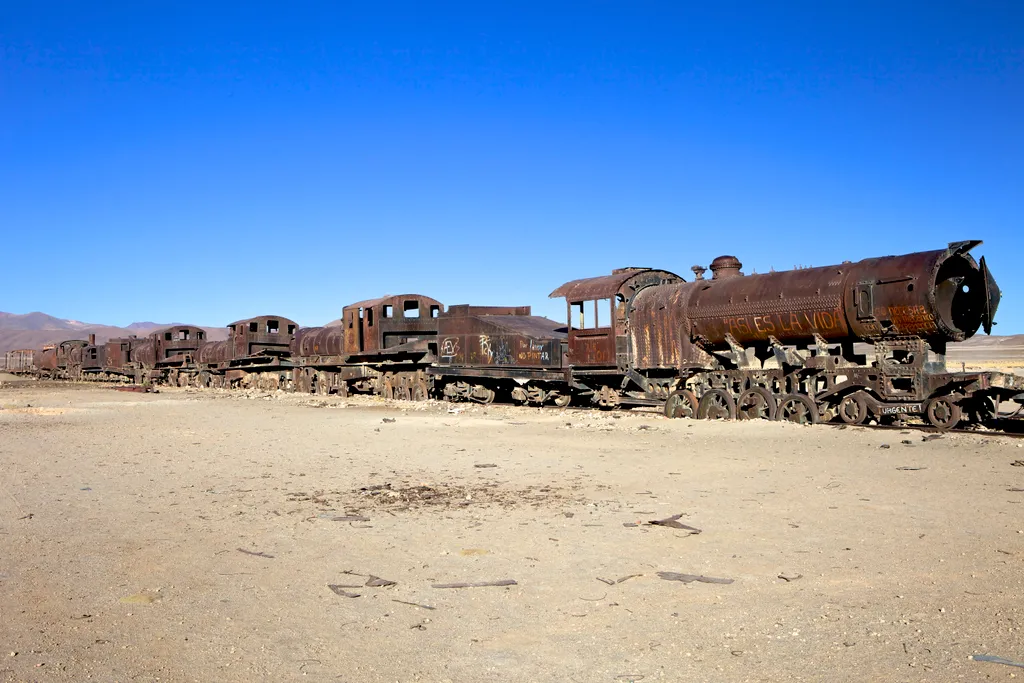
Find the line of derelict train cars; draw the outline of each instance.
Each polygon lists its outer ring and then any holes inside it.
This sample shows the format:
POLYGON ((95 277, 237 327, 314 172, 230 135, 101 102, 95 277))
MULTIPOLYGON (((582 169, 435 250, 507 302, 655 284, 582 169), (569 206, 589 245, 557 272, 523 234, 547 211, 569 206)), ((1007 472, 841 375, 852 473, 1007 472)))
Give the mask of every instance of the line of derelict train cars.
POLYGON ((968 254, 980 241, 964 241, 938 250, 766 274, 743 275, 738 259, 724 255, 711 263, 712 278, 696 265, 692 282, 665 270, 626 267, 604 276, 567 282, 550 295, 566 299, 569 325, 531 314, 530 307, 449 306, 423 295, 389 296, 348 305, 334 326, 303 328, 283 317, 263 316, 231 323, 226 341, 207 341, 203 329, 191 326, 172 327, 142 338, 118 338, 101 345, 85 340, 68 341, 41 351, 8 352, 7 370, 52 378, 109 380, 205 387, 252 387, 326 394, 370 393, 405 401, 434 397, 490 403, 498 397, 533 405, 587 403, 603 407, 662 406, 667 416, 719 419, 782 419, 804 423, 836 419, 850 424, 904 420, 913 415, 941 429, 998 420, 1001 402, 1024 402, 1024 378, 1000 372, 948 372, 945 363, 945 345, 972 337, 981 326, 990 333, 1000 293, 985 264, 968 254))

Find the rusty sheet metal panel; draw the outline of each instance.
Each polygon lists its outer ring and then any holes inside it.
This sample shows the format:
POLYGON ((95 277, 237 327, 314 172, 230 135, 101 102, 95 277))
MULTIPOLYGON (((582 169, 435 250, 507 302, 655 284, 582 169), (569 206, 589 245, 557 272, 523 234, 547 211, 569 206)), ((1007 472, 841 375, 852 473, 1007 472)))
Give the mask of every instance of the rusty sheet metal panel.
POLYGON ((438 366, 454 367, 561 368, 561 344, 566 338, 565 325, 543 317, 530 315, 530 307, 488 307, 454 306, 439 318, 439 333, 438 366))
POLYGON ((105 345, 105 363, 104 368, 108 371, 115 372, 119 372, 123 371, 131 356, 131 345, 139 340, 133 336, 131 337, 109 339, 105 345))
POLYGON ((81 368, 83 371, 96 372, 103 370, 105 366, 106 350, 106 345, 90 344, 82 349, 81 356, 81 368))
POLYGON ((689 336, 682 331, 686 328, 685 303, 689 290, 679 284, 662 287, 652 287, 641 291, 634 299, 629 313, 628 334, 634 366, 638 368, 675 368, 680 366, 683 338, 689 336))
POLYGON ((181 325, 163 329, 148 335, 155 341, 156 362, 161 362, 179 355, 188 355, 195 357, 201 344, 205 343, 206 335, 205 331, 197 326, 181 325))
POLYGON ((198 355, 198 363, 205 365, 215 365, 226 361, 230 358, 231 348, 230 340, 221 340, 223 341, 209 342, 205 343, 199 348, 198 355))
POLYGON ((642 278, 635 277, 642 274, 649 274, 650 281, 644 283, 643 287, 652 284, 667 284, 683 281, 680 277, 668 271, 635 267, 628 267, 615 270, 609 275, 580 279, 568 282, 562 285, 549 294, 549 298, 563 297, 570 301, 583 301, 607 298, 611 297, 623 290, 630 281, 639 282, 642 278))
POLYGON ((343 328, 339 326, 330 327, 318 327, 300 328, 296 334, 293 346, 293 356, 303 357, 320 356, 341 356, 344 334, 343 328))
POLYGON ((152 336, 136 340, 131 344, 129 360, 145 368, 154 368, 157 360, 157 342, 152 336))
POLYGON ((377 354, 392 348, 420 341, 433 342, 437 336, 437 319, 444 310, 443 304, 433 298, 416 294, 403 294, 362 301, 344 307, 342 317, 344 333, 344 355, 361 356, 377 354))
POLYGON ((292 320, 279 316, 260 316, 234 322, 229 325, 228 354, 226 360, 237 360, 259 355, 272 356, 290 356, 291 346, 299 326, 292 320))
POLYGON ((5 354, 7 371, 17 373, 30 373, 36 371, 36 360, 42 352, 30 349, 11 350, 5 354))
POLYGON ((51 372, 57 369, 57 350, 56 346, 44 346, 36 366, 41 370, 51 372))

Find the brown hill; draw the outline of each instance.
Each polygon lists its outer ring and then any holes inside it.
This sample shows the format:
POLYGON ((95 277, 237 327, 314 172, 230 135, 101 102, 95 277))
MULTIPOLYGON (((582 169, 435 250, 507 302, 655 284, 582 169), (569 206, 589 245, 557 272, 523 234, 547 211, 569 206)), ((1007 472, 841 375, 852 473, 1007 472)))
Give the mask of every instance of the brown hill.
MULTIPOLYGON (((90 334, 96 334, 97 342, 102 343, 113 337, 120 337, 132 335, 145 336, 155 331, 178 323, 162 324, 149 322, 132 324, 125 328, 120 327, 62 319, 39 312, 24 314, 15 314, 0 312, 0 355, 9 350, 26 348, 37 349, 45 345, 72 339, 87 339, 90 334)), ((211 341, 226 339, 227 335, 226 327, 203 327, 211 341)))

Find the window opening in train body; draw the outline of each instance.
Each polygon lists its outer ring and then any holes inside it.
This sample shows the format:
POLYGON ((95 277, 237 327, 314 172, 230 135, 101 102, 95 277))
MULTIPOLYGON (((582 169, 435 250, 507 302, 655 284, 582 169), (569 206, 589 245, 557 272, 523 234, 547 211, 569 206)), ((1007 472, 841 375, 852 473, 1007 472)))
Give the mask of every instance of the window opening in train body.
POLYGON ((575 329, 581 330, 584 329, 585 318, 584 313, 584 302, 580 301, 581 302, 570 302, 570 317, 569 324, 571 329, 574 318, 576 321, 576 325, 575 329))

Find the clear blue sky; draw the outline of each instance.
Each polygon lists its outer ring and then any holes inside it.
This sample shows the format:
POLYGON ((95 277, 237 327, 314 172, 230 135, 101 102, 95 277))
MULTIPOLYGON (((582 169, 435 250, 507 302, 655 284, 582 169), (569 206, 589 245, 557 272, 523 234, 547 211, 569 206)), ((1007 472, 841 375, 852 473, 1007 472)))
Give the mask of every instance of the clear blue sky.
POLYGON ((423 292, 448 303, 529 304, 543 314, 565 314, 546 294, 564 281, 628 265, 650 265, 682 273, 725 252, 737 255, 751 272, 943 247, 949 240, 978 239, 1004 294, 997 333, 1024 333, 1024 2, 866 2, 726 3, 417 3, 420 7, 379 3, 6 3, 0 13, 0 311, 39 311, 92 322, 181 321, 221 325, 250 314, 275 313, 312 325, 336 318, 345 303, 386 293, 423 292))

